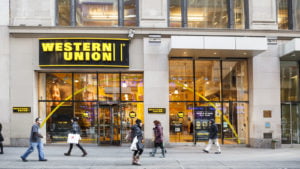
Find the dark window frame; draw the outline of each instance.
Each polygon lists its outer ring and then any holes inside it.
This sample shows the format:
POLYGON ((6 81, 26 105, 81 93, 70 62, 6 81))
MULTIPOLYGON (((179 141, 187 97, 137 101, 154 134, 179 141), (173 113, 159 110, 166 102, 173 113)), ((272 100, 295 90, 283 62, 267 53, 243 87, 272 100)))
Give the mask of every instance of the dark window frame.
MULTIPOLYGON (((124 13, 124 0, 118 0, 118 26, 123 28, 125 20, 124 13)), ((74 27, 77 26, 76 23, 76 0, 70 0, 70 26, 74 27)), ((57 26, 61 26, 59 25, 58 24, 59 17, 58 4, 59 4, 58 1, 60 0, 55 0, 55 25, 57 26)), ((136 25, 134 26, 139 26, 139 0, 135 0, 136 6, 136 25)))
MULTIPOLYGON (((234 0, 227 0, 227 3, 228 19, 229 17, 228 22, 227 28, 234 29, 235 29, 235 25, 234 10, 234 0)), ((187 8, 188 0, 181 0, 181 24, 182 22, 181 27, 186 28, 188 27, 187 12, 187 8)), ((249 0, 243 0, 244 2, 244 16, 245 18, 244 29, 249 29, 249 0)), ((168 23, 168 27, 170 27, 170 11, 169 9, 171 0, 168 0, 167 3, 168 8, 167 9, 168 23)))

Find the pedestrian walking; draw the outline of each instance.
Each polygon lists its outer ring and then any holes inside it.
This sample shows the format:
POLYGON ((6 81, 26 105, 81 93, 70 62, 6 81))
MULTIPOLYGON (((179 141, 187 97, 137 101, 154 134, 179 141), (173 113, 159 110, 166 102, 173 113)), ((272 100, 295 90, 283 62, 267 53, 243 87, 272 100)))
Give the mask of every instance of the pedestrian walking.
POLYGON ((209 153, 209 152, 213 143, 214 144, 217 146, 217 152, 214 153, 217 154, 221 154, 221 150, 220 146, 218 142, 218 138, 217 136, 218 130, 217 126, 212 118, 209 122, 210 123, 209 134, 209 140, 208 144, 204 150, 203 151, 207 153, 209 153))
POLYGON ((37 148, 38 152, 39 161, 47 161, 47 159, 45 159, 44 153, 44 149, 43 144, 41 138, 43 138, 43 137, 40 133, 40 124, 42 121, 42 119, 38 117, 38 118, 35 119, 35 125, 34 123, 31 129, 30 138, 30 144, 27 150, 21 157, 21 158, 23 162, 27 162, 28 161, 27 158, 34 150, 35 146, 37 148))
POLYGON ((142 121, 139 119, 138 118, 135 122, 137 123, 131 127, 131 139, 133 143, 131 144, 134 144, 135 140, 135 136, 137 140, 136 147, 136 151, 135 149, 133 154, 132 161, 132 165, 141 165, 140 160, 140 156, 142 155, 144 148, 144 146, 142 142, 143 140, 142 122, 142 121))
MULTIPOLYGON (((71 119, 72 126, 71 133, 74 134, 79 134, 80 136, 81 131, 80 127, 78 123, 78 118, 75 117, 71 119)), ((87 154, 86 150, 84 149, 83 148, 79 143, 79 141, 76 145, 82 152, 82 154, 83 152, 82 157, 85 157, 87 154)), ((71 154, 72 149, 73 147, 73 143, 70 143, 69 145, 69 149, 67 153, 64 153, 65 156, 70 156, 71 154)))
POLYGON ((4 140, 4 138, 2 134, 2 125, 0 122, 0 154, 4 154, 3 147, 3 143, 2 143, 4 140))
POLYGON ((153 121, 153 122, 155 126, 153 129, 154 133, 154 147, 152 152, 150 156, 153 157, 155 156, 157 149, 157 147, 160 147, 161 149, 162 154, 161 158, 165 158, 165 151, 163 143, 163 127, 161 125, 160 121, 157 120, 153 121))

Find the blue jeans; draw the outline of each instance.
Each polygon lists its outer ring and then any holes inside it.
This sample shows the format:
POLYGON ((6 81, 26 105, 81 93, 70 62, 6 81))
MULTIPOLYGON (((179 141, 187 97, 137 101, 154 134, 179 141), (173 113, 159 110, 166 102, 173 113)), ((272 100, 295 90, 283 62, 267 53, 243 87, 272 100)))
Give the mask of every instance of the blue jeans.
POLYGON ((39 158, 39 160, 41 160, 45 159, 44 156, 43 143, 41 142, 30 142, 30 145, 27 150, 21 157, 24 159, 26 159, 29 155, 30 154, 33 152, 35 147, 37 147, 39 158))

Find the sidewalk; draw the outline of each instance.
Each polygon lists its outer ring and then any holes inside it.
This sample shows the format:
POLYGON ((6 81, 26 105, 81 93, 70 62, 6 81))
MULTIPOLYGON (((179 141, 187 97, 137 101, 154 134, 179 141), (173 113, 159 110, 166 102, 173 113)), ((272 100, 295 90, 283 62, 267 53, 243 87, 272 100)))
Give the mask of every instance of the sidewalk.
POLYGON ((45 152, 46 158, 50 161, 44 162, 39 162, 36 149, 28 158, 29 162, 22 162, 20 157, 28 147, 4 147, 5 154, 0 155, 0 169, 82 169, 224 169, 296 169, 300 169, 300 148, 265 149, 260 149, 241 147, 222 147, 222 154, 207 154, 202 152, 202 147, 187 146, 183 147, 169 148, 167 150, 166 158, 159 158, 160 154, 155 157, 149 157, 149 153, 152 149, 145 149, 144 153, 141 159, 142 166, 131 166, 131 160, 132 152, 130 152, 129 147, 101 146, 92 146, 82 145, 87 150, 88 154, 86 157, 81 157, 81 153, 75 145, 71 156, 64 156, 63 153, 67 151, 69 145, 61 146, 45 146, 45 152))

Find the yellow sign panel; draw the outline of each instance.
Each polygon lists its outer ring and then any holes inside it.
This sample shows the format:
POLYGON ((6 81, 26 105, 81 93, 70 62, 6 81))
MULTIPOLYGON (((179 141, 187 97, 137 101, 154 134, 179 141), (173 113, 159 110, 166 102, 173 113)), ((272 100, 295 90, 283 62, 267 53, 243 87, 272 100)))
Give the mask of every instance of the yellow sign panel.
POLYGON ((166 109, 164 108, 148 108, 148 113, 158 114, 162 114, 166 113, 166 109))
POLYGON ((13 107, 13 112, 16 113, 30 113, 31 111, 31 107, 13 107))
POLYGON ((178 112, 177 115, 179 118, 183 118, 184 116, 184 112, 178 112))
POLYGON ((136 117, 136 113, 133 111, 132 110, 129 114, 130 119, 131 118, 135 118, 136 117))

